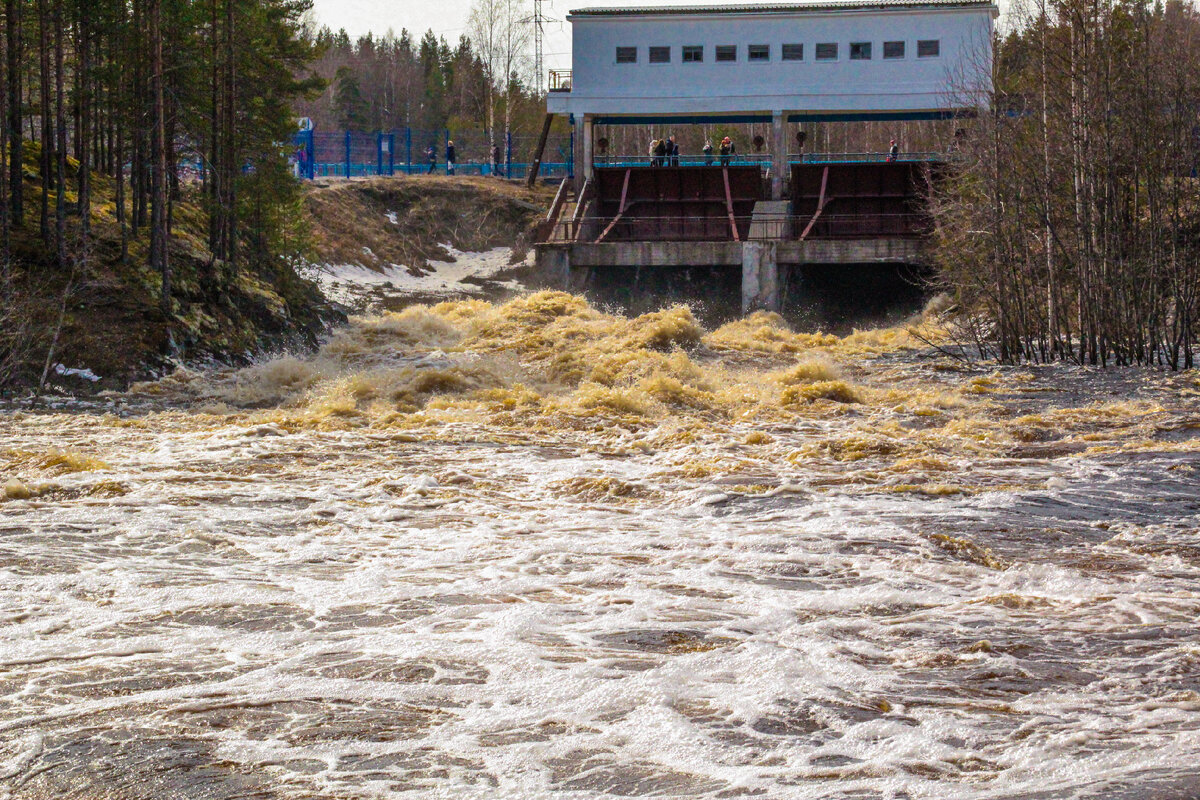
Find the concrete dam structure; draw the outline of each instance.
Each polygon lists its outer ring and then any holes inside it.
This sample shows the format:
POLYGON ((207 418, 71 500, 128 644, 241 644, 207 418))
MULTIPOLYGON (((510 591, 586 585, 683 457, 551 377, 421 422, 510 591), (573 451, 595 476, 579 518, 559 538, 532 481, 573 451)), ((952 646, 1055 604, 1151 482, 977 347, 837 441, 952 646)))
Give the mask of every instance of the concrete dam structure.
POLYGON ((564 289, 583 290, 595 272, 621 267, 660 268, 707 267, 741 268, 742 312, 758 309, 781 310, 784 270, 790 267, 877 264, 923 264, 930 223, 924 199, 938 171, 936 162, 880 162, 872 163, 800 163, 791 165, 789 199, 771 200, 769 183, 759 166, 597 166, 575 202, 567 202, 565 183, 543 229, 543 241, 535 246, 541 273, 557 276, 564 289))
POLYGON ((535 246, 541 271, 558 277, 563 288, 582 289, 594 272, 619 268, 741 268, 742 310, 781 308, 781 286, 790 267, 923 264, 931 226, 925 198, 942 171, 940 153, 805 153, 803 124, 956 120, 984 110, 991 85, 992 35, 998 8, 991 0, 825 0, 809 3, 580 9, 572 11, 572 70, 552 70, 543 138, 554 115, 567 116, 574 129, 574 181, 562 186, 535 246), (752 154, 657 157, 614 155, 595 126, 681 127, 762 124, 767 135, 754 137, 752 154))

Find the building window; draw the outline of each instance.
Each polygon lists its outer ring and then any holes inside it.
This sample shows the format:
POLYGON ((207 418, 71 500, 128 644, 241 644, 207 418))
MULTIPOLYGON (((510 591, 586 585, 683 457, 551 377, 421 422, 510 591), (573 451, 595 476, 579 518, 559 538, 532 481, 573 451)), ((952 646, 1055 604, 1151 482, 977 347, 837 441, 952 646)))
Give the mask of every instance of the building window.
POLYGON ((835 43, 818 43, 816 46, 815 56, 816 60, 821 61, 837 60, 838 56, 838 45, 835 43))
POLYGON ((718 62, 736 62, 737 58, 737 47, 734 45, 719 45, 715 47, 715 60, 718 62))
POLYGON ((671 59, 671 48, 668 46, 651 46, 649 49, 649 63, 669 63, 671 59))
POLYGON ((804 56, 803 43, 796 43, 794 44, 783 44, 781 55, 783 61, 802 61, 804 56))
POLYGON ((703 46, 682 46, 682 61, 686 63, 698 63, 703 61, 703 46))
POLYGON ((904 58, 905 54, 905 41, 885 41, 883 44, 883 59, 897 59, 904 58))
POLYGON ((855 42, 850 44, 850 60, 870 60, 872 57, 872 42, 855 42))
POLYGON ((637 62, 637 47, 616 47, 616 63, 621 64, 631 64, 637 62))
POLYGON ((748 56, 748 61, 756 61, 760 62, 769 61, 770 57, 770 50, 769 45, 763 44, 753 44, 748 46, 747 54, 748 56))
POLYGON ((940 40, 918 40, 917 56, 920 58, 937 57, 940 55, 940 40))

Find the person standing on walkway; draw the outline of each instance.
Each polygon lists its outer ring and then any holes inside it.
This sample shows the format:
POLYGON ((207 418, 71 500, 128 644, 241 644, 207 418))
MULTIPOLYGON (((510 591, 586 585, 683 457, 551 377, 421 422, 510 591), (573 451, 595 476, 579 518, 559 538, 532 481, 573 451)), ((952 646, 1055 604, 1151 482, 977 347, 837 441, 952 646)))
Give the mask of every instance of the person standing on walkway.
POLYGON ((655 160, 655 166, 666 166, 667 145, 666 140, 657 140, 654 150, 655 160))
POLYGON ((719 151, 721 166, 725 167, 729 166, 734 149, 731 138, 727 136, 721 140, 719 151))
POLYGON ((890 163, 898 161, 899 149, 895 139, 890 140, 890 145, 886 161, 890 163))
POLYGON ((426 149, 426 155, 428 162, 428 174, 434 174, 436 167, 436 150, 432 144, 426 149))
POLYGON ((446 162, 446 175, 455 175, 456 157, 456 150, 453 140, 448 140, 445 152, 446 162))
POLYGON ((493 175, 499 177, 499 169, 501 161, 501 151, 498 144, 493 144, 491 151, 491 169, 493 175))
POLYGON ((704 164, 710 167, 713 163, 713 147, 710 140, 706 139, 702 148, 702 152, 704 157, 704 164))
POLYGON ((668 138, 668 145, 670 161, 670 165, 674 167, 680 166, 679 165, 680 148, 673 135, 668 138))

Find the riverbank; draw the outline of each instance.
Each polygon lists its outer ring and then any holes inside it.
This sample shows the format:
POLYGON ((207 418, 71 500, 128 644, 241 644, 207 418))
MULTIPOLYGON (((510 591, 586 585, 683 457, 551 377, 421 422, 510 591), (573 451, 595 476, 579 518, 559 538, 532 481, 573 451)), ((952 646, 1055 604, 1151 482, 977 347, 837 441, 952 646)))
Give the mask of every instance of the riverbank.
POLYGON ((313 243, 312 253, 299 270, 318 284, 324 295, 351 312, 399 310, 410 304, 474 297, 496 299, 526 288, 531 269, 526 264, 533 226, 542 219, 553 198, 553 190, 541 185, 531 190, 521 184, 489 178, 418 176, 407 178, 376 178, 360 180, 315 182, 304 197, 313 243))
MULTIPOLYGON (((51 392, 86 395, 105 389, 120 390, 137 381, 173 370, 177 364, 243 363, 271 352, 312 350, 331 327, 360 305, 351 297, 375 277, 396 271, 415 279, 426 278, 465 251, 521 247, 522 236, 549 201, 545 190, 529 191, 507 182, 466 179, 398 178, 315 183, 304 187, 272 260, 241 260, 236 267, 214 259, 207 248, 206 219, 196 187, 184 187, 174 209, 171 243, 172 305, 169 315, 161 307, 161 276, 147 268, 148 231, 133 232, 126 224, 124 249, 111 178, 92 176, 93 208, 87 249, 71 250, 65 269, 45 249, 32 220, 13 237, 13 267, 2 316, 7 322, 0 338, 0 384, 17 394, 37 386, 46 367, 51 392), (337 280, 321 281, 339 271, 358 270, 349 282, 350 294, 337 292, 337 280)), ((37 187, 29 182, 27 207, 36 208, 37 187)), ((488 271, 483 281, 507 270, 508 263, 488 271)), ((79 219, 69 219, 71 236, 78 236, 79 219)), ((440 284, 425 279, 423 290, 441 290, 440 284)), ((30 146, 25 157, 36 166, 37 152, 30 146)))

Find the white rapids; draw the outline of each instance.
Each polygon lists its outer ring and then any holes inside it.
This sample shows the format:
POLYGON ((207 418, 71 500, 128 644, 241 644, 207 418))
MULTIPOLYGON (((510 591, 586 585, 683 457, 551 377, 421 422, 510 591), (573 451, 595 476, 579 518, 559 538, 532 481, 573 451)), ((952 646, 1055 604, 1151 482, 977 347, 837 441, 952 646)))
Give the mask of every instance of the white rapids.
MULTIPOLYGON (((259 410, 214 405, 214 393, 189 402, 143 394, 45 411, 0 411, 0 483, 0 654, 0 795, 9 798, 597 798, 610 797, 931 798, 1192 797, 1200 787, 1200 511, 1186 426, 1152 447, 1083 450, 1101 439, 1094 426, 1057 452, 1031 436, 985 450, 1016 423, 993 401, 987 436, 953 422, 975 406, 909 414, 869 397, 856 412, 834 403, 757 418, 718 409, 621 413, 475 411, 428 399, 403 412, 341 410, 310 424, 298 400, 259 410), (903 427, 868 441, 893 419, 910 420, 918 437, 940 415, 946 431, 920 440, 945 451, 900 465, 903 427)), ((889 368, 947 384, 964 379, 899 360, 889 368)), ((1137 430, 1148 437, 1184 412, 1166 408, 1137 430)), ((1040 386, 1085 380, 1067 370, 1045 370, 1040 386)), ((190 376, 190 384, 232 385, 230 376, 190 376)), ((403 355, 413 344, 403 337, 383 346, 403 355)), ((467 342, 454 358, 486 359, 467 342)))

